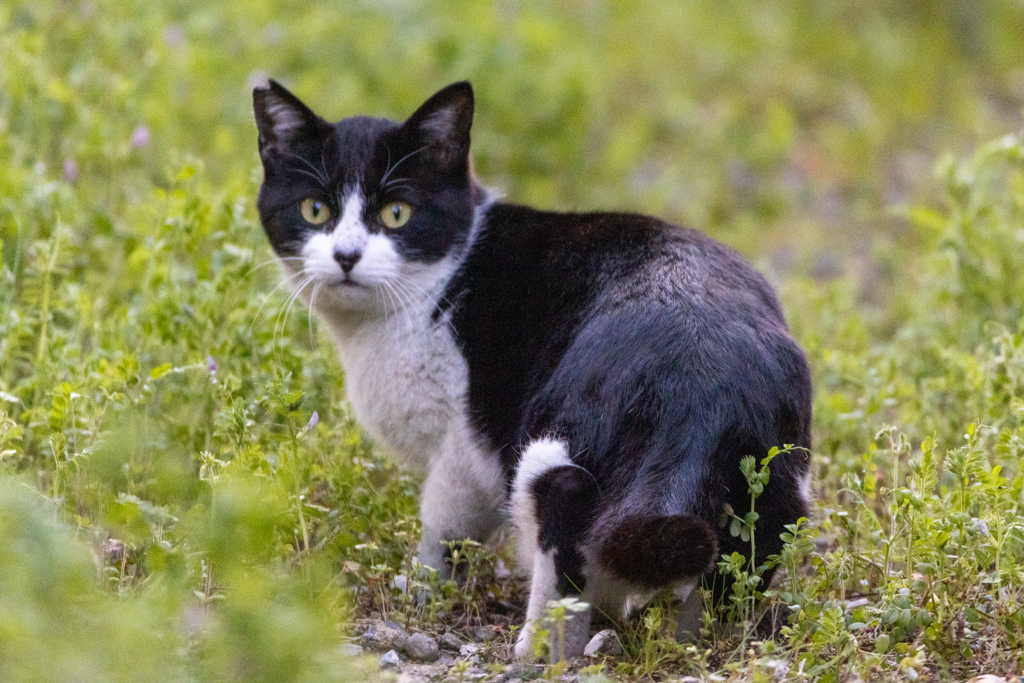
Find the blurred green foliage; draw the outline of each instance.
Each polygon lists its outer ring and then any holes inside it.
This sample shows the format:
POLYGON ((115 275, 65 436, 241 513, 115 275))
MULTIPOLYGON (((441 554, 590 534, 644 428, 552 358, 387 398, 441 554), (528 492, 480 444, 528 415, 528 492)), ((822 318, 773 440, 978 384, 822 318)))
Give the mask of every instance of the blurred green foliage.
POLYGON ((1024 649, 1020 460, 1024 443, 1024 148, 1017 136, 1024 99, 1024 8, 1019 0, 879 2, 614 0, 278 3, 17 0, 0 8, 0 537, 0 680, 352 680, 372 677, 335 647, 355 617, 377 609, 425 630, 467 624, 495 600, 492 551, 469 547, 471 582, 461 587, 433 576, 416 585, 436 591, 425 605, 387 586, 397 573, 408 573, 417 532, 414 481, 396 471, 364 437, 342 401, 343 375, 331 347, 304 310, 290 310, 253 209, 259 176, 249 90, 268 76, 281 80, 328 119, 363 113, 402 118, 442 84, 470 77, 478 96, 473 151, 478 174, 519 202, 564 209, 618 208, 643 211, 699 228, 747 253, 779 286, 794 330, 807 349, 816 378, 814 470, 820 507, 812 525, 792 530, 772 602, 789 610, 780 637, 749 650, 719 631, 714 649, 690 652, 662 639, 652 618, 616 676, 685 673, 742 677, 777 657, 829 681, 849 670, 891 677, 1020 670, 1024 649))

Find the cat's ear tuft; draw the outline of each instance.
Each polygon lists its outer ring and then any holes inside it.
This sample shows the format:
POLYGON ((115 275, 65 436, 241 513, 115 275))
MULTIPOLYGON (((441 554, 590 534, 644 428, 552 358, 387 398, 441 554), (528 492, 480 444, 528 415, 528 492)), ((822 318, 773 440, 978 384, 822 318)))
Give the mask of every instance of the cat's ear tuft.
POLYGON ((316 131, 326 124, 295 96, 274 80, 270 80, 268 87, 258 87, 253 90, 253 100, 254 112, 259 135, 259 144, 260 156, 264 160, 279 153, 289 151, 303 135, 316 131))
POLYGON ((442 166, 449 167, 458 162, 466 163, 468 159, 470 136, 474 110, 474 99, 472 87, 468 81, 461 81, 447 86, 436 93, 421 106, 404 124, 405 128, 418 137, 421 142, 429 146, 435 158, 442 166))

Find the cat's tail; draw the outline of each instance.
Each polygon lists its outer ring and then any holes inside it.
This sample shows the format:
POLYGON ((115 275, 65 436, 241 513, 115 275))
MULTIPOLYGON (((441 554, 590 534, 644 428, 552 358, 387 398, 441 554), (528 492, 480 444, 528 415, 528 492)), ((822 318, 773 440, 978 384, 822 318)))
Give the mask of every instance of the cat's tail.
POLYGON ((717 555, 717 537, 713 528, 701 518, 691 515, 632 515, 619 520, 604 534, 598 548, 598 561, 603 568, 615 577, 646 588, 663 588, 684 579, 699 576, 711 568, 717 555))

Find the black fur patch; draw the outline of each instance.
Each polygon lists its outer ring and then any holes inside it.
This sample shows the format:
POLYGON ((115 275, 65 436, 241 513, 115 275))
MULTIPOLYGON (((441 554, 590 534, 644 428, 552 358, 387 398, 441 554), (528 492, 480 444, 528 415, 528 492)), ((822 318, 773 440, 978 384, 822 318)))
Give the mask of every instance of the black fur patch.
POLYGON ((713 567, 717 554, 716 534, 709 524, 691 514, 659 517, 629 517, 616 525, 610 535, 603 540, 599 553, 599 561, 603 567, 616 577, 646 588, 661 588, 688 577, 697 577, 713 567))
POLYGON ((580 594, 585 586, 584 563, 581 547, 588 534, 599 493, 594 478, 581 468, 567 465, 548 470, 534 480, 530 489, 538 522, 538 545, 545 553, 555 548, 555 567, 558 578, 558 591, 561 596, 580 594))
MULTIPOLYGON (((743 456, 764 457, 771 447, 789 444, 810 449, 811 384, 804 354, 789 333, 771 286, 740 255, 703 235, 642 216, 623 214, 558 214, 498 203, 489 209, 482 233, 477 237, 442 299, 469 367, 469 407, 474 426, 499 453, 510 481, 521 451, 532 440, 555 432, 565 439, 574 461, 595 476, 600 490, 590 540, 598 545, 617 518, 671 514, 697 516, 714 528, 726 503, 739 510, 749 509, 749 495, 738 465, 743 456)), ((760 516, 756 562, 780 550, 782 526, 807 513, 798 482, 808 468, 808 452, 800 449, 772 461, 770 482, 756 504, 760 516)), ((716 544, 724 552, 750 552, 721 528, 716 544)))

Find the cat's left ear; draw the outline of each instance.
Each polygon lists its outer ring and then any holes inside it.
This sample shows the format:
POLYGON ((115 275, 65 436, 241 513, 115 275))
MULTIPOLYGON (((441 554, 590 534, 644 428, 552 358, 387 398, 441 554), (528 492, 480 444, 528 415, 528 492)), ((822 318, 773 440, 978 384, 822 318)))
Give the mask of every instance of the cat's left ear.
POLYGON ((470 144, 470 133, 474 110, 474 97, 472 87, 467 80, 446 86, 429 99, 405 122, 404 127, 408 132, 417 137, 420 143, 427 145, 432 155, 441 167, 453 170, 457 164, 467 164, 470 144))

